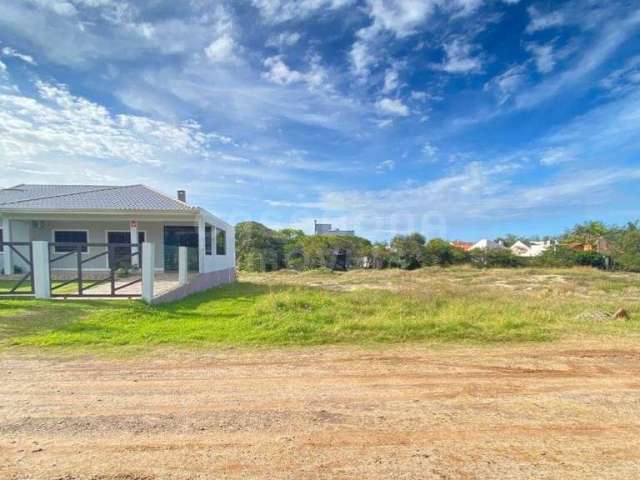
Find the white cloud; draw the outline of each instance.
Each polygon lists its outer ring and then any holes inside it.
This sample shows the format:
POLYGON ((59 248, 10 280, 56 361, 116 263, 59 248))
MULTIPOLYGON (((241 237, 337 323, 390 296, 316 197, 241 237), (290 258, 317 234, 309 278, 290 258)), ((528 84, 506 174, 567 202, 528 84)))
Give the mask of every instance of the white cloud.
MULTIPOLYGON (((206 196, 214 189, 217 197, 228 195, 249 181, 279 181, 281 192, 289 184, 297 184, 289 174, 290 169, 316 171, 345 171, 344 162, 324 162, 302 158, 280 168, 269 163, 269 155, 283 150, 283 144, 259 142, 252 136, 252 142, 236 142, 227 135, 212 131, 206 131, 195 121, 165 122, 138 115, 114 114, 100 104, 72 94, 66 86, 38 81, 35 85, 37 94, 33 97, 3 89, 0 81, 0 156, 3 160, 3 181, 7 183, 60 181, 81 183, 104 182, 111 183, 128 181, 132 178, 171 191, 177 181, 188 181, 192 192, 199 190, 206 196), (199 172, 198 179, 194 179, 193 171, 199 172)), ((246 128, 242 135, 247 136, 246 128)))
MULTIPOLYGON (((548 216, 550 212, 560 212, 567 208, 591 210, 593 206, 613 205, 622 188, 631 187, 640 180, 640 168, 637 164, 637 140, 640 136, 640 91, 636 91, 592 110, 542 139, 529 150, 517 151, 491 161, 468 161, 463 167, 440 178, 415 185, 371 190, 361 189, 350 191, 338 190, 328 191, 320 194, 318 209, 353 218, 363 218, 375 211, 378 218, 371 230, 380 233, 380 225, 385 225, 398 232, 400 224, 410 224, 410 230, 431 226, 435 218, 444 225, 478 219, 486 221, 511 218, 530 219, 537 215, 548 216), (539 175, 539 164, 554 168, 545 176, 539 175), (613 161, 612 153, 622 165, 610 166, 613 161), (531 181, 522 183, 523 175, 531 181)), ((434 145, 425 142, 424 155, 430 154, 434 145)))
POLYGON ((268 80, 279 85, 287 85, 295 83, 304 82, 308 84, 311 88, 330 87, 327 83, 328 77, 326 72, 320 64, 320 57, 312 57, 308 71, 304 73, 290 68, 284 63, 282 54, 267 58, 264 62, 264 66, 269 70, 263 73, 263 77, 268 80))
POLYGON ((533 185, 519 185, 513 181, 513 174, 518 170, 508 165, 472 162, 459 171, 437 179, 419 184, 379 190, 331 191, 320 194, 319 208, 334 215, 347 214, 354 219, 371 217, 374 211, 376 216, 375 229, 379 230, 382 224, 397 232, 402 224, 412 230, 430 228, 434 223, 445 226, 467 221, 513 218, 530 218, 536 215, 548 215, 549 209, 571 206, 584 207, 591 204, 602 204, 609 201, 614 185, 636 182, 640 177, 640 168, 632 167, 617 169, 582 169, 569 175, 558 175, 541 184, 533 185))
POLYGON ((517 65, 510 68, 501 74, 495 77, 485 84, 484 89, 486 91, 492 91, 497 96, 499 105, 501 105, 508 101, 518 91, 526 81, 527 76, 526 67, 525 65, 517 65))
POLYGON ((215 63, 233 62, 237 61, 235 54, 236 45, 232 37, 228 34, 224 34, 212 42, 211 42, 205 50, 206 55, 209 60, 215 63))
POLYGON ((392 67, 385 72, 384 83, 382 92, 386 94, 393 92, 398 88, 399 84, 399 73, 396 67, 392 67))
POLYGON ((544 151, 540 157, 539 161, 541 165, 547 166, 551 166, 571 161, 575 159, 574 155, 565 148, 551 148, 544 151))
POLYGON ((390 172, 394 170, 395 168, 395 161, 391 160, 387 160, 380 162, 376 167, 376 171, 379 173, 390 172))
POLYGON ((425 143, 422 148, 422 152, 426 158, 430 160, 431 161, 435 160, 439 150, 437 147, 430 142, 425 142, 425 143))
POLYGON ((530 17, 530 22, 525 30, 529 33, 532 33, 550 28, 562 26, 566 23, 565 12, 560 10, 556 10, 545 13, 540 12, 535 6, 530 6, 527 10, 530 17))
POLYGON ((462 38, 456 38, 443 46, 446 56, 445 60, 441 64, 435 65, 435 67, 446 72, 455 74, 478 73, 482 71, 482 61, 480 56, 474 54, 476 49, 462 38))
POLYGON ((576 50, 575 45, 569 44, 557 50, 554 45, 555 40, 546 44, 528 43, 525 46, 526 51, 532 53, 537 70, 541 73, 549 73, 554 70, 558 62, 565 59, 576 50))
POLYGON ((206 146, 209 139, 197 123, 189 122, 173 125, 139 116, 127 115, 113 115, 102 106, 71 94, 65 86, 37 81, 36 85, 39 96, 35 99, 16 94, 0 94, 0 152, 4 158, 33 158, 50 153, 72 156, 125 161, 137 164, 159 165, 169 154, 206 155, 206 146))
POLYGON ((27 3, 31 3, 41 8, 47 9, 59 15, 64 16, 71 16, 76 15, 77 11, 74 5, 70 2, 66 0, 27 0, 27 3))
POLYGON ((253 5, 258 8, 262 17, 267 21, 271 23, 280 23, 292 20, 300 20, 318 12, 337 10, 353 3, 353 0, 299 0, 295 1, 283 0, 252 0, 253 5))
POLYGON ((401 38, 415 33, 425 26, 425 22, 439 9, 444 13, 454 16, 464 16, 469 15, 476 11, 484 0, 368 0, 369 14, 373 21, 373 26, 379 30, 386 30, 394 33, 396 37, 401 38))
POLYGON ((533 43, 526 45, 526 50, 533 54, 536 66, 539 72, 544 73, 549 73, 554 69, 556 62, 554 55, 553 44, 540 45, 533 43))
POLYGON ((400 39, 410 36, 427 27, 430 19, 435 12, 439 10, 453 18, 462 17, 469 15, 476 11, 484 0, 367 0, 368 13, 372 23, 368 26, 359 30, 356 35, 356 40, 350 49, 350 57, 353 73, 362 80, 368 76, 370 67, 375 65, 378 61, 377 46, 384 43, 381 37, 385 32, 389 32, 395 37, 400 39))
POLYGON ((393 123, 394 123, 392 118, 383 118, 385 119, 380 119, 374 122, 380 128, 387 128, 393 125, 393 123))
POLYGON ((304 75, 300 72, 289 68, 284 62, 281 55, 270 57, 264 61, 264 66, 268 68, 267 72, 263 73, 263 77, 274 83, 281 85, 287 85, 289 84, 303 81, 304 75))
POLYGON ((349 55, 354 75, 364 80, 369 74, 369 68, 376 64, 376 58, 371 49, 372 44, 374 41, 377 33, 375 28, 364 28, 355 33, 357 39, 353 44, 350 50, 349 55))
POLYGON ((6 57, 10 57, 17 58, 23 61, 32 65, 36 65, 36 63, 32 56, 18 52, 14 48, 10 47, 2 47, 1 54, 6 57))
POLYGON ((426 18, 434 12, 436 5, 441 2, 425 0, 427 1, 405 0, 370 0, 369 3, 370 14, 377 28, 387 30, 392 32, 399 37, 403 37, 415 33, 417 27, 424 22, 426 18))
POLYGON ((375 105, 378 110, 384 114, 403 117, 410 115, 410 109, 399 99, 383 98, 378 100, 375 105))
POLYGON ((50 63, 86 69, 94 65, 101 65, 107 59, 114 63, 120 60, 141 60, 140 65, 146 65, 149 57, 155 55, 180 55, 192 57, 197 53, 201 53, 214 41, 226 34, 234 38, 233 18, 221 2, 204 6, 204 2, 190 2, 175 16, 165 16, 148 19, 138 11, 137 2, 127 2, 108 0, 74 0, 75 10, 71 15, 61 15, 54 11, 63 3, 47 0, 7 0, 2 2, 2 14, 0 18, 0 31, 11 31, 25 39, 31 50, 38 53, 38 60, 46 59, 50 63))
POLYGON ((286 46, 292 46, 298 43, 302 37, 300 33, 296 32, 283 32, 272 36, 267 40, 266 45, 269 46, 279 47, 286 46))
POLYGON ((633 88, 639 84, 640 84, 640 54, 629 59, 622 68, 617 69, 612 72, 600 82, 600 85, 609 92, 618 94, 633 88))
POLYGON ((640 136, 640 92, 636 89, 631 92, 575 118, 547 138, 544 143, 547 148, 564 150, 580 160, 582 166, 591 164, 602 165, 608 164, 612 161, 611 154, 616 151, 616 160, 632 159, 634 163, 637 155, 637 140, 640 136))
POLYGON ((622 20, 613 22, 604 28, 593 44, 585 46, 582 50, 583 54, 573 66, 527 90, 520 93, 515 101, 518 108, 530 108, 553 97, 570 86, 574 86, 585 80, 588 76, 608 59, 637 29, 640 24, 640 11, 636 11, 622 20))

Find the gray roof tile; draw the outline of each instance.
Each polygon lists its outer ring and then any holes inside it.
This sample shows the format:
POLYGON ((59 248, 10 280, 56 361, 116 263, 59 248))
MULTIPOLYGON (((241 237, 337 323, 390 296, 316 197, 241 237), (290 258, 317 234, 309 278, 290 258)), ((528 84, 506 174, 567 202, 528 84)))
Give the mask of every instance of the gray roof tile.
POLYGON ((194 212, 197 208, 172 198, 143 185, 115 186, 80 185, 22 185, 0 190, 0 210, 138 210, 182 212, 194 212))

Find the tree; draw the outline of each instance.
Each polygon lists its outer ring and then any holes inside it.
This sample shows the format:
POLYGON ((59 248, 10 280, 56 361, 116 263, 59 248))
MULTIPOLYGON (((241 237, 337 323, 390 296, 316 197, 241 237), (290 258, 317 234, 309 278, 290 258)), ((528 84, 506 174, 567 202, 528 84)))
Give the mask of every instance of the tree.
POLYGON ((567 243, 582 243, 592 245, 601 237, 606 234, 609 230, 603 222, 597 221, 588 221, 576 225, 564 235, 563 241, 567 243))
POLYGON ((321 235, 314 235, 310 236, 302 236, 287 249, 287 268, 304 269, 325 268, 334 269, 351 268, 360 266, 362 259, 371 252, 371 244, 368 240, 355 236, 321 235))
POLYGON ((284 228, 278 232, 278 236, 282 238, 285 243, 294 243, 301 239, 301 238, 305 237, 305 233, 299 229, 288 228, 284 228))
POLYGON ((466 253, 454 247, 448 242, 438 238, 433 238, 425 246, 425 263, 431 265, 447 266, 450 265, 463 262, 466 258, 466 253))
POLYGON ((615 229, 611 229, 610 233, 607 237, 611 239, 612 247, 612 258, 614 262, 615 268, 631 271, 640 271, 640 230, 638 222, 630 222, 623 228, 615 229))
POLYGON ((238 268, 249 271, 267 271, 276 270, 282 267, 284 262, 284 239, 278 235, 278 233, 257 222, 248 221, 250 222, 242 222, 236 225, 236 256, 238 268))
POLYGON ((400 268, 409 270, 418 268, 424 265, 425 257, 425 252, 424 245, 426 240, 420 233, 414 233, 409 235, 396 235, 392 240, 390 245, 392 253, 391 258, 391 264, 400 268))

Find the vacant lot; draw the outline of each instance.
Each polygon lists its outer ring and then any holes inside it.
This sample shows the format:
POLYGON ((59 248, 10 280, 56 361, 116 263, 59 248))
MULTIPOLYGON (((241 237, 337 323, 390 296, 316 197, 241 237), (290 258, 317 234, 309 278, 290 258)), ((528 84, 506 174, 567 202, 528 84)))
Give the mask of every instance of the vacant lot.
POLYGON ((75 350, 114 347, 121 353, 123 346, 142 348, 158 344, 200 346, 356 344, 360 345, 405 342, 460 342, 483 343, 557 340, 571 337, 601 335, 636 337, 640 334, 640 321, 634 320, 640 313, 640 275, 607 273, 590 270, 498 270, 480 271, 468 268, 450 269, 426 269, 414 272, 390 271, 356 271, 342 274, 325 272, 244 275, 239 283, 197 295, 172 305, 151 308, 138 302, 110 301, 31 302, 0 299, 0 347, 61 346, 75 350), (630 315, 630 320, 611 320, 608 315, 623 307, 630 315))
POLYGON ((196 296, 171 306, 149 307, 136 302, 35 302, 0 300, 0 478, 66 480, 257 478, 554 479, 640 478, 640 276, 583 270, 475 270, 466 269, 332 273, 324 272, 244 275, 240 283, 196 296), (609 315, 618 308, 627 309, 630 319, 613 319, 609 315))

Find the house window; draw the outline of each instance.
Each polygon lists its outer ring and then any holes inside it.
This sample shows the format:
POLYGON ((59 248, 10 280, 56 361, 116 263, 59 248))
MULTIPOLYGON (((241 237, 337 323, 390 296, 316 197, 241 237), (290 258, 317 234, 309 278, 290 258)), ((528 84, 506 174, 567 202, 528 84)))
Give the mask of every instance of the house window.
POLYGON ((138 233, 138 244, 141 244, 145 242, 145 233, 146 232, 140 231, 138 233))
MULTIPOLYGON (((4 242, 3 241, 3 231, 1 227, 0 229, 0 243, 4 242)), ((4 248, 4 246, 0 244, 0 253, 2 253, 4 248)))
MULTIPOLYGON (((84 254, 89 250, 86 244, 88 241, 88 231, 64 231, 60 230, 58 231, 54 231, 54 243, 83 243, 86 245, 82 245, 81 250, 84 254)), ((74 245, 55 245, 55 253, 64 253, 74 251, 78 248, 74 245)))
POLYGON ((226 255, 226 234, 225 230, 220 229, 216 228, 216 254, 219 255, 226 255))
POLYGON ((212 255, 212 227, 209 225, 205 225, 205 254, 208 255, 212 255))

